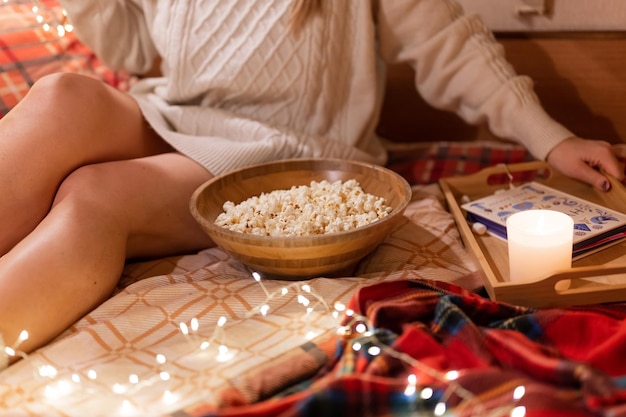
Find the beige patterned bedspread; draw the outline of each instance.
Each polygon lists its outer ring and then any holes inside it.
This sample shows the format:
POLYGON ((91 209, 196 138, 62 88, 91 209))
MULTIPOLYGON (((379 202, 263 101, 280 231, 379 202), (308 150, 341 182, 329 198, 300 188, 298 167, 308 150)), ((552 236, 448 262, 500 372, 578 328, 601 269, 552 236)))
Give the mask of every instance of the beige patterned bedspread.
POLYGON ((193 404, 211 402, 215 395, 241 375, 294 348, 310 338, 322 337, 337 329, 339 310, 359 286, 386 280, 415 277, 454 282, 470 289, 482 285, 474 263, 463 247, 453 217, 445 209, 442 195, 436 185, 414 187, 414 198, 405 214, 407 221, 390 235, 374 252, 360 263, 354 277, 313 279, 305 282, 271 281, 256 282, 247 270, 218 248, 208 249, 196 254, 129 264, 114 296, 76 324, 56 341, 0 373, 0 416, 160 416, 193 404))

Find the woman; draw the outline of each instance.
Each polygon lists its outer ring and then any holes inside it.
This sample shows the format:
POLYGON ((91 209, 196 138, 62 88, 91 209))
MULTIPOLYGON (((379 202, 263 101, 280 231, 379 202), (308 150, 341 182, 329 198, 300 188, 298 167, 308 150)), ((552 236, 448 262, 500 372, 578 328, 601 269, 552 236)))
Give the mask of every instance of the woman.
POLYGON ((194 189, 213 176, 254 163, 285 158, 312 157, 351 158, 385 164, 385 153, 374 133, 383 96, 384 64, 409 61, 416 70, 416 88, 432 106, 455 111, 469 123, 487 120, 494 134, 523 143, 537 159, 544 159, 568 175, 607 190, 609 182, 597 167, 622 180, 623 175, 608 143, 581 139, 549 117, 540 106, 529 79, 516 74, 505 60, 501 48, 478 19, 462 15, 460 7, 451 0, 376 1, 372 0, 205 0, 168 2, 151 0, 61 0, 80 36, 109 66, 146 74, 159 59, 161 76, 143 78, 128 95, 86 77, 66 74, 51 75, 37 82, 25 99, 0 122, 0 188, 7 197, 0 202, 0 254, 0 332, 6 342, 14 341, 25 328, 31 336, 21 347, 27 352, 47 342, 111 295, 128 258, 165 256, 197 250, 213 245, 188 212, 188 201, 194 189))

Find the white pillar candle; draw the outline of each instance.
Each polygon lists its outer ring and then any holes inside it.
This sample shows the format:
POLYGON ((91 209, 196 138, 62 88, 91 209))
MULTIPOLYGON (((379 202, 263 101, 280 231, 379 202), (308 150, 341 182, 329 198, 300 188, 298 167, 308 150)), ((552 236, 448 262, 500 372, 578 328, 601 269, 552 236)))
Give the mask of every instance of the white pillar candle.
POLYGON ((509 262, 510 281, 530 281, 546 277, 555 271, 571 268, 573 245, 573 219, 565 213, 549 210, 528 210, 516 213, 508 217, 506 222, 509 262))

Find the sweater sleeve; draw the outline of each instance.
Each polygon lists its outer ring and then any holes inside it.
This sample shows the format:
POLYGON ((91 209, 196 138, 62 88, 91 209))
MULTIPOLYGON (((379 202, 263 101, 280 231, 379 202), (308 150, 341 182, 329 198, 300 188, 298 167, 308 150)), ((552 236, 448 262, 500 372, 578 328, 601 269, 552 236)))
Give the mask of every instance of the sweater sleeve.
POLYGON ((423 98, 431 105, 437 108, 456 112, 466 122, 474 124, 486 121, 491 131, 497 136, 521 143, 538 159, 545 159, 551 148, 574 134, 551 118, 542 107, 533 89, 533 83, 528 77, 518 75, 506 60, 503 48, 477 16, 464 15, 460 6, 453 0, 400 0, 396 1, 379 1, 377 14, 380 49, 383 59, 390 63, 407 62, 414 68, 416 88, 423 98))
POLYGON ((121 69, 131 72, 141 74, 147 72, 152 66, 157 55, 156 48, 152 42, 148 27, 141 6, 132 0, 59 0, 60 4, 64 7, 79 39, 87 45, 110 67, 114 69, 121 69))

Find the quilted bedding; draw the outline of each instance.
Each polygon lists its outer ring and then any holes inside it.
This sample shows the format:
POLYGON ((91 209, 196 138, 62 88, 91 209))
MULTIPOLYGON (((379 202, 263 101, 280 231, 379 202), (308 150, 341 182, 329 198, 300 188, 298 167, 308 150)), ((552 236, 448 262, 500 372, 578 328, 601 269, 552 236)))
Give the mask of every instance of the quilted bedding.
MULTIPOLYGON (((245 268, 217 247, 182 256, 128 263, 114 295, 53 342, 0 373, 0 416, 347 416, 459 415, 464 416, 617 416, 626 414, 623 357, 626 336, 623 305, 562 309, 535 310, 488 301, 482 290, 482 275, 463 246, 452 215, 447 210, 436 180, 446 176, 469 174, 492 164, 521 162, 531 159, 521 146, 499 143, 460 143, 452 142, 389 144, 391 168, 405 176, 413 186, 413 198, 405 214, 406 220, 372 253, 362 260, 352 276, 295 282, 268 280, 256 282, 245 268)), ((5 114, 23 97, 36 79, 53 71, 83 72, 124 90, 133 78, 109 70, 71 34, 54 29, 64 20, 61 11, 52 0, 47 0, 34 12, 34 2, 19 0, 0 1, 0 115, 5 114)))

